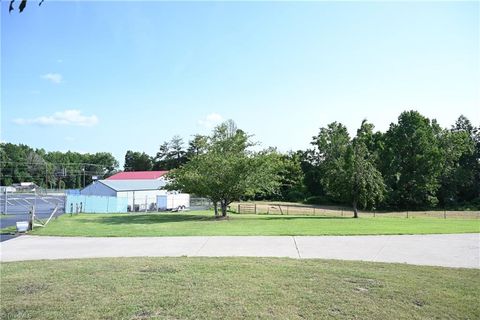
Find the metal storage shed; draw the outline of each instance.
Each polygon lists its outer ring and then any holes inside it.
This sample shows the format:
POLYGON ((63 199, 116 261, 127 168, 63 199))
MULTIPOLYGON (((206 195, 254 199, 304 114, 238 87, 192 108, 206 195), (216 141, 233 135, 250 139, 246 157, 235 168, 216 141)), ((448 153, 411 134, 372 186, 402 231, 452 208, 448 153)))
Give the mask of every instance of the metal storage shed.
POLYGON ((164 195, 168 192, 163 189, 167 182, 163 179, 158 180, 99 180, 91 184, 80 191, 80 195, 112 196, 120 198, 127 198, 128 205, 132 211, 150 209, 156 205, 156 195, 164 195))

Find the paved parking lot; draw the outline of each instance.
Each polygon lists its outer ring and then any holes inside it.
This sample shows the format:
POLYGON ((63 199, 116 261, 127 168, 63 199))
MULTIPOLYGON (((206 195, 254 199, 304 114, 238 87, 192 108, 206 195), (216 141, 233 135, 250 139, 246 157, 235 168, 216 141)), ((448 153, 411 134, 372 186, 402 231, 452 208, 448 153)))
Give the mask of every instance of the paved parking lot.
MULTIPOLYGON (((29 221, 29 212, 34 205, 37 218, 42 219, 47 219, 50 215, 56 206, 58 206, 57 215, 64 214, 64 202, 65 197, 62 195, 46 195, 24 194, 14 194, 7 194, 7 205, 5 209, 5 195, 0 195, 0 211, 2 214, 0 217, 0 229, 12 226, 15 226, 17 221, 29 221)), ((0 239, 3 241, 5 237, 1 236, 0 239)))
POLYGON ((214 257, 237 256, 266 257, 287 257, 301 259, 311 259, 315 258, 326 259, 355 260, 381 262, 390 262, 449 267, 480 268, 480 234, 446 234, 442 235, 360 236, 231 236, 191 237, 115 237, 107 238, 85 237, 63 237, 23 236, 0 243, 1 262, 12 261, 49 259, 58 259, 149 256, 153 257, 198 256, 214 257))

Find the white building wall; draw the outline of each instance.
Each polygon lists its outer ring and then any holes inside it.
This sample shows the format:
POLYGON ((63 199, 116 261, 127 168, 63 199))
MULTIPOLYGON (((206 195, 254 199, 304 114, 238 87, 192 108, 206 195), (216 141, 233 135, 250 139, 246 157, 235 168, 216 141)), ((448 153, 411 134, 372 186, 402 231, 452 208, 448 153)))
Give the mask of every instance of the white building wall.
POLYGON ((188 194, 181 194, 183 193, 178 194, 170 193, 172 194, 161 195, 157 196, 157 209, 160 210, 165 210, 176 209, 181 207, 185 208, 189 208, 190 206, 190 195, 188 194))
POLYGON ((134 205, 139 207, 142 212, 145 208, 150 209, 152 205, 156 205, 157 198, 156 200, 157 195, 163 195, 168 192, 165 190, 144 190, 140 191, 127 191, 117 192, 117 197, 127 198, 128 205, 133 209, 134 205))

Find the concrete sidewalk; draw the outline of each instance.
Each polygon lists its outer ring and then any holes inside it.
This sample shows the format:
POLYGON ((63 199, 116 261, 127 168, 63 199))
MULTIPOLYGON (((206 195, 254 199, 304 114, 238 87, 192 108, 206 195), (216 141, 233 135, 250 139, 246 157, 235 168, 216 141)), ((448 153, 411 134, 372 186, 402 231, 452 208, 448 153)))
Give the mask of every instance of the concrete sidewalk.
POLYGON ((309 259, 313 258, 405 263, 411 264, 450 267, 480 268, 480 234, 446 234, 440 235, 363 236, 230 236, 188 237, 114 237, 108 238, 23 236, 0 243, 1 262, 27 260, 84 258, 149 256, 153 257, 200 256, 214 257, 237 256, 266 257, 283 257, 309 259))

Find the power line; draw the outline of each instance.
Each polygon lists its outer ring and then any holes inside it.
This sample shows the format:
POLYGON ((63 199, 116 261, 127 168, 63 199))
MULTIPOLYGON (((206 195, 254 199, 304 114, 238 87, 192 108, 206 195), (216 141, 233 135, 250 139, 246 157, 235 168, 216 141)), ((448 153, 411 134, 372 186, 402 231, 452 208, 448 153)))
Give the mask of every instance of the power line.
POLYGON ((105 167, 110 166, 107 164, 98 164, 82 162, 80 163, 58 162, 51 162, 47 161, 43 162, 27 161, 6 161, 2 160, 0 163, 24 164, 27 165, 31 164, 46 165, 53 165, 74 166, 94 166, 105 167))
MULTIPOLYGON (((50 175, 51 178, 51 176, 60 177, 68 177, 79 176, 83 176, 83 172, 81 173, 73 173, 64 175, 60 175, 56 176, 53 174, 50 175)), ((15 178, 23 175, 19 174, 21 175, 3 174, 2 174, 1 173, 0 178, 6 177, 15 178)), ((28 176, 33 178, 36 177, 40 177, 45 178, 45 174, 39 174, 41 173, 37 174, 28 174, 28 176)), ((86 171, 85 175, 88 176, 92 176, 96 175, 99 176, 103 176, 104 174, 97 173, 93 172, 87 173, 86 171)))

